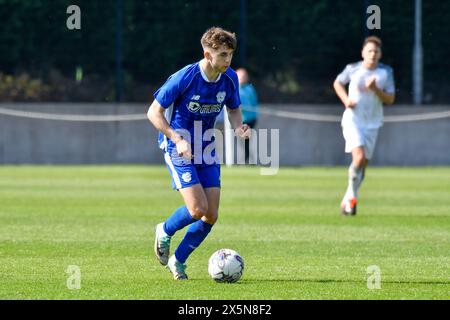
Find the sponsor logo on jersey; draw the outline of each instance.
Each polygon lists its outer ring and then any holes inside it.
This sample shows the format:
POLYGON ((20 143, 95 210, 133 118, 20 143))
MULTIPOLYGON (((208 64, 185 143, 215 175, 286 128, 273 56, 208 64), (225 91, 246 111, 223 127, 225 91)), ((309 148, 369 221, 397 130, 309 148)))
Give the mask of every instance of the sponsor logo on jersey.
POLYGON ((187 107, 190 112, 195 113, 199 112, 200 114, 219 113, 221 110, 221 104, 201 104, 197 102, 194 101, 190 101, 187 107))

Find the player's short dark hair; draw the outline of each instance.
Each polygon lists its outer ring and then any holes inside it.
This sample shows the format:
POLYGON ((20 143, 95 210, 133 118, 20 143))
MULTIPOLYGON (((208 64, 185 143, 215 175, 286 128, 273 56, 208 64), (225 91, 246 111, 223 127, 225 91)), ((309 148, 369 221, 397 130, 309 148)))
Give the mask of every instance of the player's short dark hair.
POLYGON ((374 43, 377 47, 381 49, 382 47, 382 42, 380 38, 372 35, 373 36, 369 36, 364 39, 363 46, 362 45, 363 49, 368 43, 374 43))
POLYGON ((204 48, 209 48, 216 49, 223 45, 225 45, 230 49, 236 50, 237 42, 235 33, 230 32, 219 27, 213 27, 206 30, 201 39, 201 43, 204 48))

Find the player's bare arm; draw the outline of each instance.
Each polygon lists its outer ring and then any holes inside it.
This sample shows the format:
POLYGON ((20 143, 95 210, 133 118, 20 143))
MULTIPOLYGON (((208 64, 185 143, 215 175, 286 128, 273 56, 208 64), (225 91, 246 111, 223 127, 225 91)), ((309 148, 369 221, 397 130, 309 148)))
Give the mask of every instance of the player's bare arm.
POLYGON ((187 159, 191 159, 192 157, 191 145, 179 134, 171 127, 164 116, 165 110, 156 99, 155 99, 149 109, 147 116, 150 121, 154 126, 158 130, 163 133, 166 137, 174 142, 176 146, 178 154, 183 157, 187 159))
POLYGON ((356 107, 356 102, 350 99, 349 99, 345 86, 342 84, 337 80, 335 80, 333 84, 334 89, 336 93, 346 108, 353 108, 355 105, 356 107))
POLYGON ((384 91, 376 86, 376 81, 375 77, 371 77, 366 80, 366 88, 373 91, 380 99, 384 104, 388 104, 389 105, 394 103, 395 98, 395 94, 391 94, 384 91))
POLYGON ((235 129, 235 133, 240 137, 245 139, 249 139, 251 136, 251 129, 247 124, 243 124, 242 113, 240 108, 234 109, 227 108, 228 116, 228 118, 230 122, 233 129, 235 129))

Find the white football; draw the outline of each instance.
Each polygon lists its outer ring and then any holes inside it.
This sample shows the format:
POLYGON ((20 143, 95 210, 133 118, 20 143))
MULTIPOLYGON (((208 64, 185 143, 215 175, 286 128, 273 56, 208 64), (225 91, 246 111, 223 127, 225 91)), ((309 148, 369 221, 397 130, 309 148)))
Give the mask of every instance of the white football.
POLYGON ((235 251, 230 249, 220 249, 213 253, 209 260, 208 267, 208 271, 212 279, 217 282, 225 282, 230 283, 238 281, 241 277, 243 273, 244 269, 244 261, 242 257, 235 251))

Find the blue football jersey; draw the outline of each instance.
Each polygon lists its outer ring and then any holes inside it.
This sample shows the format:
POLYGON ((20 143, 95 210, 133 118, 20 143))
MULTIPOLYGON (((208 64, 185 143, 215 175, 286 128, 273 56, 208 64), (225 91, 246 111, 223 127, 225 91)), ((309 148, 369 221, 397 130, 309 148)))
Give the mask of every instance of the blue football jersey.
MULTIPOLYGON (((240 104, 238 77, 234 70, 228 68, 226 72, 219 75, 215 82, 209 82, 198 62, 187 66, 170 76, 163 86, 156 91, 154 96, 161 106, 166 109, 165 116, 169 124, 173 129, 178 131, 181 129, 188 131, 191 139, 192 152, 201 145, 202 152, 214 139, 205 142, 202 137, 206 130, 214 128, 216 118, 219 114, 224 106, 233 109, 238 108, 240 104), (199 128, 201 124, 201 135, 199 128)), ((170 153, 175 147, 174 143, 160 132, 159 134, 158 141, 160 148, 170 153)))

